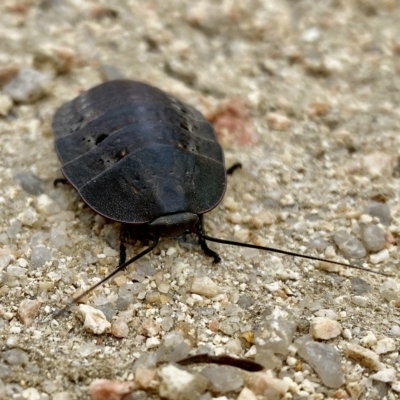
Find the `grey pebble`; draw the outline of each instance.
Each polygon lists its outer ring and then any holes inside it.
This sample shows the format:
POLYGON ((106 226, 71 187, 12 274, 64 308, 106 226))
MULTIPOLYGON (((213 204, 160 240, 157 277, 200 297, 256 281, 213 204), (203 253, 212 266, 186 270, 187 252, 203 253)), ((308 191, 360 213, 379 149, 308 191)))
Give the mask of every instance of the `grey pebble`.
POLYGON ((239 299, 237 303, 242 309, 246 309, 253 305, 255 301, 255 299, 251 296, 247 294, 243 294, 239 299))
POLYGON ((22 226, 22 222, 18 220, 16 220, 11 223, 11 224, 7 229, 7 234, 10 240, 14 240, 19 233, 20 233, 22 226))
POLYGON ((376 202, 372 202, 365 208, 365 212, 371 216, 373 217, 377 217, 383 225, 387 225, 386 226, 390 225, 391 221, 391 215, 389 206, 385 203, 376 202))
POLYGON ((171 330, 173 328, 174 324, 174 319, 170 316, 166 316, 161 323, 161 326, 163 330, 167 332, 171 330))
POLYGON ((147 353, 142 353, 138 359, 136 359, 132 367, 132 373, 133 373, 139 368, 148 368, 150 369, 155 368, 157 361, 157 356, 156 352, 145 352, 147 353))
POLYGON ((48 92, 51 80, 50 76, 47 74, 31 68, 22 68, 7 84, 3 86, 3 91, 15 101, 19 102, 30 103, 34 102, 44 96, 48 92))
POLYGON ((288 348, 292 341, 297 327, 297 322, 295 317, 277 307, 272 310, 268 309, 264 314, 264 318, 260 323, 255 333, 255 337, 254 339, 257 349, 269 349, 275 353, 286 355, 288 352, 288 348))
POLYGON ((107 320, 107 321, 111 322, 113 318, 116 314, 116 310, 112 303, 105 303, 107 304, 95 306, 97 307, 96 308, 103 312, 107 320))
POLYGON ((10 375, 11 371, 10 367, 5 364, 2 362, 0 362, 0 379, 4 378, 10 375))
POLYGON ((345 230, 341 229, 335 233, 333 238, 335 243, 338 247, 341 253, 347 258, 354 258, 356 259, 365 257, 367 254, 362 242, 352 235, 345 230))
POLYGON ((34 174, 29 172, 25 173, 17 173, 14 177, 14 181, 20 185, 24 191, 30 194, 37 196, 45 192, 46 184, 44 181, 34 174))
POLYGON ((27 364, 29 360, 28 354, 24 351, 21 349, 14 348, 16 349, 12 349, 4 351, 0 353, 0 358, 2 358, 7 364, 12 365, 20 365, 27 364))
POLYGON ((239 317, 229 317, 220 323, 220 331, 224 333, 225 335, 232 336, 239 330, 239 317))
POLYGON ((146 261, 138 263, 136 270, 137 275, 150 276, 152 276, 156 274, 157 272, 157 270, 153 267, 149 261, 146 261))
POLYGON ((29 268, 31 270, 41 268, 45 265, 46 262, 50 261, 52 257, 52 253, 50 249, 46 247, 42 246, 36 246, 32 248, 31 261, 29 268))
POLYGON ((236 368, 229 366, 221 366, 211 365, 206 367, 201 371, 201 375, 205 376, 210 382, 210 388, 212 392, 221 393, 221 394, 236 390, 243 386, 243 377, 241 372, 236 368))
POLYGON ((116 303, 116 309, 119 311, 126 311, 128 308, 131 303, 132 305, 133 296, 118 296, 116 303))
POLYGON ((361 295, 370 292, 371 288, 370 284, 369 284, 364 280, 358 277, 350 277, 350 281, 352 288, 353 292, 357 295, 361 295))
POLYGON ((40 232, 35 232, 31 237, 30 241, 30 245, 32 248, 32 249, 36 246, 42 245, 46 243, 49 240, 50 236, 47 232, 46 232, 38 231, 40 232))
POLYGON ((375 225, 367 225, 362 227, 361 234, 361 238, 363 243, 366 250, 370 252, 377 252, 383 249, 385 242, 385 233, 379 226, 375 225))
POLYGON ((320 251, 324 251, 325 249, 331 245, 332 244, 328 241, 322 238, 316 238, 308 242, 308 247, 313 248, 314 248, 320 251))
POLYGON ((8 266, 11 260, 11 256, 8 254, 4 254, 0 255, 0 270, 2 270, 8 266))
POLYGON ((303 344, 298 351, 299 356, 303 358, 306 362, 312 366, 319 377, 326 386, 336 389, 343 385, 344 381, 344 376, 342 371, 340 355, 336 349, 332 344, 321 343, 309 340, 303 344))
POLYGON ((164 344, 160 346, 157 350, 157 362, 175 362, 180 360, 186 358, 191 350, 191 348, 186 342, 182 341, 182 342, 172 347, 168 347, 164 344))

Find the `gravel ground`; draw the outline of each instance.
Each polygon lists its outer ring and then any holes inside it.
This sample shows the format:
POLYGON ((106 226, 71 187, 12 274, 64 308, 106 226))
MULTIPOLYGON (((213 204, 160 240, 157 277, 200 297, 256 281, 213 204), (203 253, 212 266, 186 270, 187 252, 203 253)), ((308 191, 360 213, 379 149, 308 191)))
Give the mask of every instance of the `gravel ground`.
MULTIPOLYGON (((330 0, 323 1, 289 0, 161 1, 7 0, 0 3, 0 299, 0 398, 37 400, 100 399, 171 399, 274 399, 327 398, 394 399, 400 397, 400 365, 398 361, 400 300, 397 244, 400 218, 399 195, 400 3, 396 0, 330 0), (206 229, 209 234, 357 264, 394 276, 390 277, 259 251, 220 245, 209 245, 220 253, 223 262, 216 265, 196 246, 177 240, 163 240, 156 250, 90 295, 85 304, 102 311, 91 323, 82 317, 94 309, 73 307, 69 316, 52 320, 52 313, 113 269, 118 261, 118 226, 94 214, 69 185, 52 186, 55 178, 61 177, 59 162, 53 148, 51 121, 56 108, 86 89, 119 75, 153 84, 198 108, 214 123, 225 151, 227 166, 240 161, 244 167, 230 177, 226 196, 219 207, 206 215, 206 229), (266 368, 260 373, 246 373, 228 366, 179 367, 172 362, 191 353, 227 354, 255 360, 266 368), (104 326, 105 334, 92 333, 104 326)), ((129 245, 128 254, 137 254, 143 244, 129 245)))

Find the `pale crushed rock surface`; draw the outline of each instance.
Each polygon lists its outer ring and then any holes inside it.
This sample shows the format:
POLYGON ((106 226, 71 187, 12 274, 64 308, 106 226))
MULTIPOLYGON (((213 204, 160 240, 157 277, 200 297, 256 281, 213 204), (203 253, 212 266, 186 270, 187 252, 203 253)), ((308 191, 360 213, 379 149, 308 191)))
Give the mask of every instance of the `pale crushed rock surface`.
MULTIPOLYGON (((133 381, 138 364, 153 371, 157 360, 154 351, 166 362, 185 357, 191 349, 210 349, 216 354, 227 353, 236 338, 235 355, 251 356, 274 371, 267 371, 276 384, 272 394, 307 398, 348 397, 364 399, 398 398, 400 390, 399 329, 400 307, 398 238, 400 215, 400 171, 398 162, 400 142, 400 6, 397 1, 344 0, 323 2, 278 0, 214 1, 189 2, 175 0, 133 1, 14 1, 0 2, 0 85, 15 73, 33 68, 42 73, 35 92, 30 81, 25 94, 0 89, 0 397, 7 399, 89 399, 89 385, 97 379, 133 381), (341 256, 334 242, 335 233, 347 230, 350 244, 341 251, 362 256, 357 262, 394 275, 393 279, 342 268, 339 274, 318 270, 313 262, 215 244, 223 262, 215 266, 196 246, 165 239, 155 252, 127 270, 125 276, 107 284, 90 296, 87 303, 99 309, 110 323, 117 318, 126 323, 130 331, 124 339, 86 332, 76 307, 70 317, 49 321, 50 312, 66 304, 79 289, 88 287, 116 266, 117 226, 106 222, 85 206, 69 185, 52 186, 61 166, 54 151, 50 123, 56 107, 105 79, 119 74, 159 86, 211 116, 224 103, 247 108, 230 119, 219 120, 218 124, 242 123, 239 133, 220 132, 228 166, 240 160, 244 167, 230 177, 225 202, 205 217, 207 232, 215 237, 239 238, 307 254, 341 256), (297 352, 299 345, 313 346, 308 334, 311 320, 322 310, 335 315, 343 330, 342 335, 324 342, 334 354, 335 382, 329 381, 330 375, 319 377, 297 352), (191 292, 193 279, 208 276, 221 292, 212 298, 191 292), (283 333, 286 347, 276 352, 262 328, 270 325, 283 333), (25 315, 31 300, 37 304, 31 326, 25 326, 17 315, 25 315), (359 344, 366 335, 375 335, 378 353, 359 344), (368 252, 382 247, 382 230, 385 237, 384 254, 377 257, 368 252), (251 346, 255 336, 265 341, 251 346), (274 323, 276 309, 281 317, 274 323)), ((159 383, 128 395, 125 399, 159 398, 159 383)), ((224 395, 229 399, 254 397, 241 387, 224 395)), ((250 385, 244 382, 256 395, 265 391, 262 379, 250 385)), ((128 247, 129 255, 139 251, 140 244, 128 247)), ((194 375, 198 369, 187 368, 194 375)))

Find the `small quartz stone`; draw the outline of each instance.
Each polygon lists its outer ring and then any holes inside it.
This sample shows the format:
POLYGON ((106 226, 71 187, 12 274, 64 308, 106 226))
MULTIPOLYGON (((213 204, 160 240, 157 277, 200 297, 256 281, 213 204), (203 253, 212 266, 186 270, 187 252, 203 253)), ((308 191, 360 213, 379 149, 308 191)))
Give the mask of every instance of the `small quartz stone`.
POLYGON ((58 249, 68 244, 69 241, 67 235, 65 231, 65 229, 58 227, 52 227, 50 231, 50 239, 53 246, 58 249))
POLYGON ((278 307, 272 309, 270 308, 266 310, 255 334, 254 341, 258 349, 269 349, 276 353, 286 355, 288 351, 288 348, 291 343, 297 327, 297 323, 296 318, 278 307))
POLYGON ((385 242, 385 233, 379 226, 375 225, 367 225, 362 228, 361 233, 361 238, 363 243, 366 250, 370 252, 377 252, 383 249, 385 242))
POLYGON ((366 256, 366 251, 361 241, 360 241, 355 237, 351 235, 345 230, 341 229, 335 233, 333 238, 335 243, 338 247, 342 254, 347 258, 356 258, 354 259, 362 258, 366 256))
POLYGON ((31 227, 38 221, 38 215, 36 211, 31 207, 27 207, 24 211, 19 214, 18 213, 17 219, 22 222, 23 225, 31 227))
POLYGON ((343 385, 344 381, 344 376, 341 367, 341 362, 340 355, 334 345, 311 341, 307 341, 299 348, 298 353, 306 362, 312 366, 319 377, 326 386, 336 389, 343 385))
POLYGON ((222 394, 231 391, 238 390, 243 384, 243 376, 239 369, 229 366, 225 366, 209 365, 202 370, 201 373, 204 376, 210 381, 210 386, 212 391, 218 393, 222 394))
POLYGON ((146 276, 146 277, 150 276, 154 276, 157 272, 157 270, 153 267, 151 263, 147 261, 142 261, 144 262, 140 262, 137 267, 136 270, 137 275, 146 276))
POLYGON ((31 261, 29 268, 31 270, 41 268, 45 265, 46 262, 50 261, 52 257, 52 253, 50 249, 44 246, 40 245, 32 248, 31 261))
POLYGON ((102 334, 110 331, 111 327, 110 323, 106 318, 103 312, 93 307, 83 304, 79 304, 79 310, 80 314, 84 317, 84 329, 95 334, 102 334))
POLYGON ((232 336, 237 332, 239 331, 239 324, 240 320, 239 317, 231 317, 226 319, 220 323, 219 330, 225 334, 225 335, 232 336))
POLYGON ((334 320, 324 317, 316 317, 311 321, 310 326, 310 333, 314 339, 328 340, 332 338, 336 337, 340 335, 342 329, 340 323, 334 320))
POLYGON ((160 379, 159 394, 160 396, 169 400, 192 400, 200 397, 200 395, 206 391, 208 385, 208 381, 204 376, 192 374, 173 365, 169 364, 161 368, 158 372, 160 379))
POLYGON ((191 288, 191 292, 211 298, 221 293, 221 288, 210 278, 206 276, 202 276, 204 277, 195 277, 193 280, 191 288))

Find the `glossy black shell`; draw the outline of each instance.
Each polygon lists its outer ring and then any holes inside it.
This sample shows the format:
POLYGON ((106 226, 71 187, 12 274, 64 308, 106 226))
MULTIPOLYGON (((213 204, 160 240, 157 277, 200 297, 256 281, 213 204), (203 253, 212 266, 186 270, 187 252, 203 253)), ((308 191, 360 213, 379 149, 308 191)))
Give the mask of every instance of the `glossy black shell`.
POLYGON ((165 215, 184 212, 203 214, 215 207, 222 199, 226 186, 226 173, 222 148, 219 144, 213 127, 200 112, 170 95, 152 86, 139 82, 127 80, 114 80, 99 85, 83 93, 57 110, 53 122, 56 150, 63 165, 62 171, 67 180, 76 188, 83 199, 94 211, 112 220, 130 224, 145 224, 165 215))

